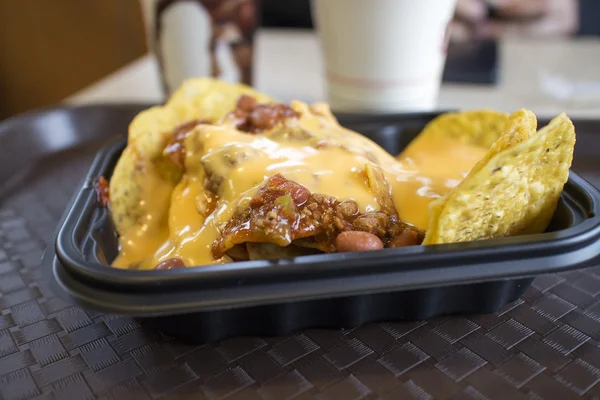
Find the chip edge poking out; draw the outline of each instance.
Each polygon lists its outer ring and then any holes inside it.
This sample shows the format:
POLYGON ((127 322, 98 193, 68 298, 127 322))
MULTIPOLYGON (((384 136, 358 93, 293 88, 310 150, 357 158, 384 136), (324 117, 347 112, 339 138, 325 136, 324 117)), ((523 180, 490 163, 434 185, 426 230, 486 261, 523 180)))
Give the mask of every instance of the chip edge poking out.
MULTIPOLYGON (((445 196, 430 203, 430 227, 423 243, 425 245, 462 242, 488 239, 500 237, 539 233, 547 228, 555 211, 563 188, 568 179, 576 139, 574 125, 565 113, 561 113, 546 126, 533 134, 527 139, 521 142, 517 139, 512 145, 492 145, 489 160, 473 170, 464 180, 445 196), (520 202, 524 203, 516 210, 506 209, 520 202), (477 217, 481 217, 482 223, 477 225, 472 222, 477 217), (494 149, 503 148, 494 155, 494 149), (498 209, 498 203, 505 207, 498 209)), ((516 132, 508 129, 498 141, 507 141, 506 135, 516 132)), ((523 121, 523 126, 531 126, 531 119, 523 121)))

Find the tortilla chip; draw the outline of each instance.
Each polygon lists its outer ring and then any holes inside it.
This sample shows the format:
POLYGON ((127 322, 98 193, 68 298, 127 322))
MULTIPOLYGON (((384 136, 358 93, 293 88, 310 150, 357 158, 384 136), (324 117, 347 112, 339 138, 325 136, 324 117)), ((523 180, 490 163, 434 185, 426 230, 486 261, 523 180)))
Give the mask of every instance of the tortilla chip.
POLYGON ((272 102, 270 98, 245 85, 229 83, 210 78, 201 78, 186 80, 164 106, 155 106, 138 114, 129 125, 128 145, 116 166, 110 181, 111 208, 115 214, 115 223, 117 231, 122 234, 125 230, 138 223, 142 217, 149 214, 149 210, 141 204, 142 193, 158 181, 164 185, 174 188, 181 178, 183 172, 180 166, 176 165, 163 151, 175 128, 186 122, 193 120, 209 120, 215 122, 234 109, 240 95, 245 94, 253 96, 260 102, 272 102))
POLYGON ((235 84, 211 78, 196 78, 186 80, 182 84, 172 95, 165 107, 173 111, 176 118, 180 123, 196 119, 203 119, 215 122, 230 112, 235 109, 238 98, 244 94, 254 97, 260 103, 272 103, 274 100, 268 96, 255 90, 249 86, 242 84, 235 84))
POLYGON ((322 243, 320 243, 315 240, 315 236, 311 236, 309 237, 293 240, 292 243, 295 246, 309 249, 313 249, 322 251, 326 251, 327 249, 322 248, 324 247, 322 243))
POLYGON ((511 114, 501 130, 502 134, 491 146, 489 152, 471 169, 470 174, 474 174, 486 165, 493 156, 516 145, 529 139, 536 132, 537 126, 537 120, 534 113, 526 109, 522 109, 511 114))
POLYGON ((227 251, 226 255, 232 259, 234 261, 246 261, 250 259, 246 244, 237 244, 227 251))
POLYGON ((550 124, 520 143, 518 137, 524 137, 531 126, 531 116, 526 112, 520 113, 528 118, 522 119, 518 129, 506 131, 486 157, 487 161, 472 172, 457 186, 444 197, 431 203, 430 208, 430 227, 422 244, 435 244, 470 241, 525 234, 542 233, 547 227, 555 210, 563 188, 567 180, 573 156, 575 140, 575 132, 573 124, 564 113, 553 119, 550 124))
POLYGON ((152 159, 161 155, 167 141, 175 128, 186 122, 194 120, 208 120, 212 122, 216 122, 234 109, 240 96, 246 94, 255 97, 259 103, 273 102, 271 98, 243 84, 234 84, 210 78, 187 79, 172 96, 164 106, 156 106, 142 112, 135 117, 129 127, 128 144, 134 143, 141 156, 152 159))
POLYGON ((413 142, 423 137, 428 140, 443 139, 454 139, 460 143, 474 145, 488 149, 501 135, 506 122, 509 116, 505 113, 488 110, 474 110, 470 111, 443 114, 430 121, 416 138, 413 142))
POLYGON ((391 189, 381 169, 378 167, 371 164, 366 164, 364 171, 366 175, 369 187, 376 198, 381 208, 381 211, 389 215, 397 215, 397 213, 393 199, 391 195, 391 189))
POLYGON ((314 249, 298 247, 293 245, 289 245, 284 247, 271 243, 259 243, 247 242, 246 246, 250 260, 270 260, 275 259, 288 258, 320 253, 320 251, 314 249))
MULTIPOLYGON (((467 176, 474 175, 486 165, 493 156, 516 145, 529 139, 536 132, 537 124, 537 120, 534 113, 526 109, 522 109, 510 115, 503 129, 503 133, 497 141, 492 144, 490 149, 486 155, 479 161, 475 164, 467 176)), ((438 218, 449 196, 445 196, 430 203, 429 216, 429 231, 435 231, 438 218)))
POLYGON ((164 222, 168 212, 171 192, 176 183, 163 179, 156 169, 156 165, 140 156, 134 147, 127 147, 122 154, 113 172, 109 185, 111 204, 110 204, 112 216, 117 232, 123 234, 129 229, 138 224, 150 213, 147 203, 141 200, 153 197, 152 205, 155 206, 152 223, 160 224, 164 222))

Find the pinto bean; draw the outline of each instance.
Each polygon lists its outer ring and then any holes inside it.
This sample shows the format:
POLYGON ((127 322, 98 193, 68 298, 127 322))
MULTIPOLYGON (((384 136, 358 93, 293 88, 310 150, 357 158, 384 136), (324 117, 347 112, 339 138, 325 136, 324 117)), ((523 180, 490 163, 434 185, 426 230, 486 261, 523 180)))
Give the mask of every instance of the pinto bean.
POLYGON ((393 248, 398 247, 412 246, 419 244, 418 233, 414 231, 410 230, 405 230, 390 240, 387 247, 393 248))
POLYGON ((179 258, 171 258, 166 260, 165 260, 157 265, 154 269, 157 270, 167 270, 175 268, 180 268, 185 267, 183 260, 179 258))
POLYGON ((338 252, 352 252, 365 251, 378 250, 383 248, 383 242, 375 235, 367 232, 357 231, 346 231, 341 233, 336 237, 335 244, 338 252))

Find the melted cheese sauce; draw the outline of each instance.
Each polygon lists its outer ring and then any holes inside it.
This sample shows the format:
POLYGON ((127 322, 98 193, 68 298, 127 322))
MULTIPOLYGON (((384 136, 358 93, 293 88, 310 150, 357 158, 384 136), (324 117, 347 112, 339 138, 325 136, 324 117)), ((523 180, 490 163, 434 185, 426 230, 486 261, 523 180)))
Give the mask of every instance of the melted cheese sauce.
POLYGON ((392 194, 399 215, 402 220, 425 230, 428 228, 428 206, 433 199, 441 197, 447 193, 465 178, 470 169, 488 152, 482 148, 463 144, 450 140, 431 140, 427 138, 417 138, 398 158, 401 172, 396 174, 391 178, 392 194))
MULTIPOLYGON (((331 195, 339 200, 354 199, 359 205, 361 212, 378 211, 380 207, 362 172, 366 164, 375 163, 383 170, 392 190, 392 196, 401 219, 427 230, 428 206, 430 201, 443 195, 460 182, 476 162, 487 152, 483 149, 456 143, 433 142, 420 137, 397 159, 363 136, 343 128, 334 120, 326 106, 318 104, 310 107, 296 101, 290 106, 302 114, 299 119, 286 121, 286 129, 276 129, 266 134, 253 135, 238 131, 226 123, 220 126, 200 125, 186 139, 185 174, 177 187, 172 191, 167 221, 153 225, 154 229, 133 229, 120 237, 121 251, 113 266, 125 269, 134 265, 141 269, 150 269, 168 258, 179 257, 188 265, 203 265, 231 261, 227 259, 214 260, 211 251, 212 245, 219 235, 219 231, 231 218, 237 209, 247 207, 249 200, 268 177, 278 173, 307 187, 311 192, 331 195), (219 187, 218 203, 208 195, 203 185, 207 180, 214 187, 219 187)), ((156 210, 156 215, 164 214, 164 210, 156 210)))

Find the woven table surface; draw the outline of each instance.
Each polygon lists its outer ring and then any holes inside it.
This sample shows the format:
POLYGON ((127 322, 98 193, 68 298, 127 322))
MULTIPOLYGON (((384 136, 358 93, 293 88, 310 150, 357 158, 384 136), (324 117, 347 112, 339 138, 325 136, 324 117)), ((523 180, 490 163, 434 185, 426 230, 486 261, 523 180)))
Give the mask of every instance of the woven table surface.
POLYGON ((600 398, 600 295, 600 267, 539 277, 523 298, 490 315, 446 316, 418 322, 372 324, 350 330, 308 330, 284 337, 241 337, 201 346, 182 344, 126 316, 106 315, 61 301, 42 283, 40 259, 70 198, 90 164, 100 143, 93 141, 59 153, 46 153, 28 175, 0 199, 0 399, 31 399, 314 399, 549 399, 600 398))

